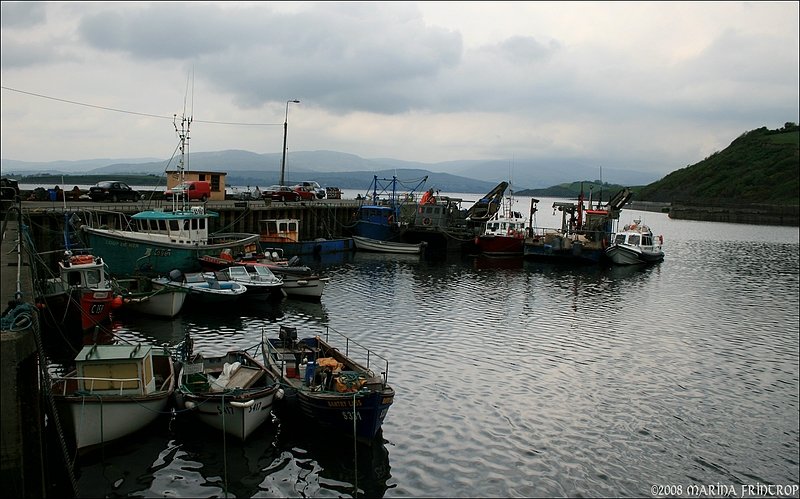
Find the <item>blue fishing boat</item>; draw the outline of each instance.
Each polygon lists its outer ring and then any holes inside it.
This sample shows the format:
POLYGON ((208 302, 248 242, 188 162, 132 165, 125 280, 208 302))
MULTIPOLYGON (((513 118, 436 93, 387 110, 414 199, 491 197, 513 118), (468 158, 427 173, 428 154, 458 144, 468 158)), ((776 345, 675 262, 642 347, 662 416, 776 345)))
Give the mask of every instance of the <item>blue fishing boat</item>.
POLYGON ((289 417, 301 417, 333 438, 345 436, 367 443, 372 442, 378 433, 394 399, 395 391, 388 383, 388 360, 329 327, 324 338, 317 336, 298 339, 296 327, 280 326, 278 338, 265 338, 262 332, 262 346, 265 366, 280 382, 285 394, 281 407, 289 417))
POLYGON ((380 179, 375 175, 366 195, 362 199, 362 203, 356 211, 352 232, 356 236, 382 241, 394 241, 401 242, 404 228, 409 221, 413 220, 417 205, 415 192, 427 181, 427 176, 421 179, 410 181, 417 184, 402 193, 398 192, 398 185, 402 187, 409 183, 398 180, 396 176, 391 179, 380 179))
POLYGON ((288 219, 266 219, 258 221, 260 232, 258 236, 261 251, 278 249, 288 256, 311 255, 317 256, 321 254, 348 252, 353 251, 355 247, 353 239, 349 237, 339 238, 320 238, 302 241, 300 239, 300 219, 286 218, 288 219))

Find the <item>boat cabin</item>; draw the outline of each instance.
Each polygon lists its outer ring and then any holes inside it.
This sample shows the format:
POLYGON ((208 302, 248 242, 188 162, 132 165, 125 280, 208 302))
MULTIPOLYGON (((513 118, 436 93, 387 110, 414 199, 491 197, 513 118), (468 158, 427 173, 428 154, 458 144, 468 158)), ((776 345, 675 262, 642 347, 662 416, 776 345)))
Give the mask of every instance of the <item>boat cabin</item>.
POLYGON ((434 228, 450 228, 460 224, 458 222, 465 222, 465 216, 461 211, 460 206, 462 199, 443 196, 438 196, 435 203, 419 204, 414 221, 414 226, 434 228))
POLYGON ((156 381, 153 368, 152 346, 138 345, 101 345, 96 344, 84 346, 75 359, 77 372, 78 390, 95 394, 110 395, 134 395, 150 393, 156 391, 156 381))
POLYGON ((273 242, 274 243, 298 242, 300 235, 299 233, 300 219, 265 219, 259 221, 259 230, 260 228, 259 238, 260 242, 267 243, 273 242))
POLYGON ((134 231, 147 235, 149 239, 163 242, 186 244, 203 245, 208 244, 209 218, 218 215, 212 212, 206 213, 203 206, 192 206, 189 210, 172 212, 158 211, 143 211, 132 216, 131 220, 134 231))

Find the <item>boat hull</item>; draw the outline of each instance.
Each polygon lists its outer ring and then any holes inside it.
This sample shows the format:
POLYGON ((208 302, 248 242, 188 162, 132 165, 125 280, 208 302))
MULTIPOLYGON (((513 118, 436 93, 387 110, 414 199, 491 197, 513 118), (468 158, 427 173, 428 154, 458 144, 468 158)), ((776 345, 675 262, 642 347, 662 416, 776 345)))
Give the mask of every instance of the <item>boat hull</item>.
POLYGON ((426 243, 422 242, 414 244, 373 239, 359 236, 353 236, 356 249, 363 251, 370 251, 388 253, 415 254, 420 254, 425 250, 426 243))
POLYGON ((204 394, 200 396, 178 392, 176 398, 178 406, 191 413, 201 422, 244 441, 258 428, 264 423, 271 418, 273 403, 277 389, 266 389, 259 395, 253 395, 242 397, 238 397, 234 395, 210 395, 204 394))
POLYGON ((44 295, 40 301, 47 310, 44 313, 45 323, 51 326, 55 326, 72 331, 91 332, 96 326, 104 326, 110 323, 113 303, 113 294, 110 290, 106 291, 79 290, 75 289, 57 293, 44 295))
POLYGON ((95 446, 121 438, 140 430, 154 421, 161 414, 166 412, 169 394, 164 393, 157 397, 111 397, 105 396, 100 399, 93 395, 62 397, 55 400, 69 411, 69 417, 72 422, 77 449, 83 449, 95 446))
POLYGON ((523 246, 523 256, 528 259, 543 261, 549 261, 582 264, 596 264, 601 262, 605 258, 605 254, 604 250, 600 244, 588 242, 576 241, 560 236, 550 238, 540 238, 526 241, 523 246))
POLYGON ((320 301, 324 290, 329 279, 316 276, 300 276, 283 274, 283 291, 291 298, 296 298, 320 301))
POLYGON ((521 237, 506 236, 486 235, 481 235, 476 238, 476 244, 480 253, 491 256, 522 256, 524 239, 521 237))
POLYGON ((219 255, 222 250, 255 242, 257 235, 243 235, 239 239, 223 240, 212 244, 196 245, 171 244, 154 241, 141 240, 128 237, 124 231, 101 229, 84 226, 82 228, 94 253, 103 257, 111 272, 117 275, 132 275, 138 273, 149 273, 166 274, 175 269, 185 272, 199 271, 201 267, 198 258, 203 255, 219 255))
POLYGON ((661 251, 645 251, 640 248, 631 247, 624 245, 615 244, 606 249, 605 255, 615 264, 620 265, 639 265, 657 263, 663 261, 665 254, 661 251))
POLYGON ((179 314, 189 294, 185 291, 178 289, 163 287, 155 290, 150 278, 132 279, 118 279, 117 282, 123 290, 123 301, 122 312, 145 314, 158 317, 172 318, 179 314))
POLYGON ((284 255, 288 256, 303 255, 317 255, 330 253, 349 252, 354 250, 355 246, 352 238, 341 238, 339 239, 321 239, 312 241, 286 242, 267 240, 262 239, 260 245, 262 251, 277 249, 282 250, 284 255))

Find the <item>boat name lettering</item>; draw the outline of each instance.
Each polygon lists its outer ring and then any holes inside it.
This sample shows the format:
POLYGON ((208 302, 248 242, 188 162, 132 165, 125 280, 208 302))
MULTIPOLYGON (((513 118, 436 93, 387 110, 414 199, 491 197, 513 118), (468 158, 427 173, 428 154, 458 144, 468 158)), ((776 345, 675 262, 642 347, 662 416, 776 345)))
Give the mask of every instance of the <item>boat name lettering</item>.
POLYGON ((157 248, 159 249, 155 249, 151 252, 151 256, 163 257, 167 257, 171 256, 171 250, 169 249, 163 249, 157 248))
POLYGON ((261 402, 257 402, 248 408, 248 413, 257 412, 260 410, 262 404, 261 402))
MULTIPOLYGON (((340 400, 338 401, 329 401, 327 402, 329 407, 352 407, 353 403, 349 400, 340 400)), ((356 406, 360 406, 362 405, 362 401, 360 400, 356 400, 356 406)))
POLYGON ((90 308, 90 314, 95 315, 101 314, 106 306, 103 304, 92 304, 90 308))
MULTIPOLYGON (((225 406, 224 409, 224 413, 227 414, 233 414, 234 412, 233 407, 229 406, 225 406)), ((218 415, 222 415, 223 411, 221 407, 217 405, 217 411, 218 415)))

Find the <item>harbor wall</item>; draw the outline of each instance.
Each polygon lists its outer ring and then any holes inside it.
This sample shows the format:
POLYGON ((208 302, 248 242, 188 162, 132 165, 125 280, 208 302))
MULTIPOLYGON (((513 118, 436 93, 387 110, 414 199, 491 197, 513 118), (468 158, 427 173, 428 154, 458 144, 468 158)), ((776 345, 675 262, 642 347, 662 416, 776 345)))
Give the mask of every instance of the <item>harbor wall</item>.
POLYGON ((2 382, 0 393, 0 430, 2 434, 2 451, 0 455, 0 476, 6 497, 46 497, 43 430, 44 426, 43 410, 39 385, 40 367, 36 335, 37 313, 34 304, 32 278, 27 252, 18 245, 21 232, 19 222, 15 217, 17 210, 7 212, 11 217, 5 218, 2 227, 2 271, 0 275, 0 290, 3 306, 2 326, 0 330, 0 378, 2 382))
MULTIPOLYGON (((300 220, 300 240, 330 239, 346 236, 354 220, 354 214, 359 205, 359 200, 317 200, 305 202, 233 201, 210 201, 205 204, 206 210, 218 213, 220 217, 212 219, 211 232, 260 233, 259 221, 266 219, 296 218, 300 220)), ((143 201, 135 203, 64 203, 24 202, 22 210, 32 226, 32 236, 38 253, 59 252, 64 248, 63 233, 66 213, 76 213, 80 214, 81 210, 106 210, 108 214, 95 219, 100 223, 113 224, 116 217, 113 212, 131 215, 145 209, 161 209, 169 206, 168 202, 147 203, 143 201)), ((55 259, 61 255, 54 253, 55 259)))
POLYGON ((797 205, 791 206, 767 205, 726 205, 714 206, 672 203, 669 210, 669 217, 673 219, 719 222, 765 225, 790 226, 800 226, 800 209, 797 205))

